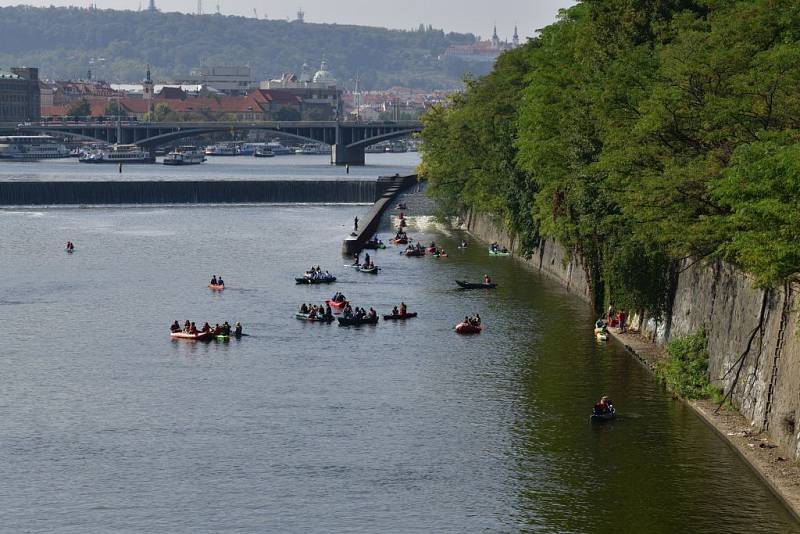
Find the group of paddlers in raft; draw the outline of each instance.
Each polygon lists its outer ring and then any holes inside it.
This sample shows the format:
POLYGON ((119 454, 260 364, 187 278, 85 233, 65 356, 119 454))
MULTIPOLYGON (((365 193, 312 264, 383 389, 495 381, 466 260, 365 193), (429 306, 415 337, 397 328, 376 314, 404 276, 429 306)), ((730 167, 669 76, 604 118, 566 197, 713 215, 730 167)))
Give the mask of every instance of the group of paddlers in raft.
POLYGON ((334 276, 326 270, 323 272, 320 266, 318 265, 312 267, 304 273, 304 278, 311 280, 329 280, 334 278, 334 276))
POLYGON ((311 320, 324 320, 333 321, 333 313, 330 305, 316 305, 303 303, 300 308, 298 314, 306 317, 311 320))
POLYGON ((237 336, 242 336, 242 326, 238 320, 233 328, 226 320, 221 326, 218 322, 213 329, 207 321, 199 331, 194 321, 192 322, 186 320, 182 328, 179 323, 176 319, 170 327, 171 334, 181 332, 194 335, 209 332, 216 336, 220 335, 224 336, 228 336, 232 335, 237 336))

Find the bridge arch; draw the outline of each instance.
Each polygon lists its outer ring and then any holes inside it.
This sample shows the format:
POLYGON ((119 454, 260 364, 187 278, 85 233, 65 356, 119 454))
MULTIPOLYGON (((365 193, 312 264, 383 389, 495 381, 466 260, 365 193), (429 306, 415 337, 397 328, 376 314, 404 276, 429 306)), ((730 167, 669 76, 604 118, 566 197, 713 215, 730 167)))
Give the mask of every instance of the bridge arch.
POLYGON ((406 130, 402 130, 388 133, 360 140, 347 145, 348 149, 362 148, 382 142, 409 136, 422 130, 411 129, 406 130))
POLYGON ((323 141, 306 136, 286 132, 278 128, 263 127, 255 126, 244 126, 195 129, 180 130, 139 140, 134 144, 152 149, 169 142, 182 139, 213 133, 227 132, 234 130, 245 130, 249 131, 256 130, 273 132, 277 135, 313 143, 325 143, 323 141))

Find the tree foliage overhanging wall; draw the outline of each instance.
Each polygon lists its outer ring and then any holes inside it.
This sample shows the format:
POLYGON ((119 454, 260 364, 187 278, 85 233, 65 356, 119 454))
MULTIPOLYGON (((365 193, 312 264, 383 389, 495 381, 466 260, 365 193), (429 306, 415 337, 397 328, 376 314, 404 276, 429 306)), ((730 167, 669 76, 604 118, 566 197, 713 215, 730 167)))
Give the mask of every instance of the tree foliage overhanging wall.
POLYGON ((669 266, 684 257, 721 258, 739 265, 766 287, 800 270, 800 4, 794 0, 606 0, 579 2, 526 46, 502 55, 492 73, 468 84, 467 91, 427 116, 422 171, 431 182, 431 191, 449 211, 470 209, 499 215, 529 251, 540 235, 554 238, 578 251, 587 263, 592 284, 619 306, 660 311, 665 309, 669 266))

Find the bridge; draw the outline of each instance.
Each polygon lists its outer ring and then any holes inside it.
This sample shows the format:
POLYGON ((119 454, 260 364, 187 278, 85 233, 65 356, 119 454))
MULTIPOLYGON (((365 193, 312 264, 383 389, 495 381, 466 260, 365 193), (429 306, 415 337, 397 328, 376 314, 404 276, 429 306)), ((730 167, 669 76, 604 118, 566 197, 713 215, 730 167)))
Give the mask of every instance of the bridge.
POLYGON ((8 135, 45 134, 78 140, 137 145, 153 152, 160 146, 182 139, 214 133, 255 130, 271 131, 278 135, 305 141, 332 145, 331 163, 337 165, 365 165, 365 147, 381 142, 409 136, 422 130, 422 123, 418 121, 376 122, 295 121, 205 122, 161 122, 109 121, 103 122, 56 121, 18 124, 0 123, 0 130, 8 135))

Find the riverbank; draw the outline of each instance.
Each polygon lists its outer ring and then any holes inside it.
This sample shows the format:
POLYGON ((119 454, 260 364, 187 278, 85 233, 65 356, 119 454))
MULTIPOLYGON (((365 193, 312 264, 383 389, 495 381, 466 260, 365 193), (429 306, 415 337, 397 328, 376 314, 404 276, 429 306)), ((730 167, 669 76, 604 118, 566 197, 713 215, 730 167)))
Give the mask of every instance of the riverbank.
MULTIPOLYGON (((759 476, 800 522, 800 464, 792 461, 786 451, 769 439, 765 432, 756 432, 744 416, 730 406, 724 406, 717 411, 717 405, 709 400, 685 401, 700 418, 718 434, 759 476)), ((666 358, 666 352, 663 348, 635 333, 622 333, 612 328, 610 332, 612 338, 624 345, 627 351, 653 371, 657 361, 666 358)))
MULTIPOLYGON (((773 344, 763 339, 763 332, 774 332, 765 324, 771 321, 769 311, 777 311, 775 319, 780 326, 775 331, 783 333, 792 322, 786 303, 793 301, 791 292, 778 297, 755 290, 742 275, 729 268, 710 269, 694 265, 686 269, 675 295, 675 310, 680 310, 681 317, 673 316, 661 323, 645 317, 636 317, 634 324, 641 327, 645 335, 611 333, 633 355, 652 370, 655 362, 664 357, 664 346, 670 337, 691 332, 695 323, 712 325, 711 340, 716 360, 711 362, 712 376, 722 375, 721 370, 731 367, 739 349, 734 352, 732 345, 751 332, 748 311, 762 299, 771 303, 763 307, 759 321, 762 336, 754 362, 748 361, 747 350, 743 358, 745 371, 752 376, 758 376, 758 382, 769 382, 778 378, 780 365, 788 366, 787 377, 793 376, 792 358, 779 358, 793 344, 792 340, 782 338, 773 344), (765 377, 758 364, 762 352, 771 353, 770 377, 765 377), (710 294, 710 304, 700 305, 698 295, 710 294), (740 331, 742 322, 748 325, 745 333, 740 331)), ((765 427, 757 424, 755 416, 751 422, 736 409, 726 408, 715 414, 715 406, 706 402, 688 402, 700 418, 715 430, 759 476, 800 522, 800 466, 792 449, 792 435, 782 443, 769 437, 765 427)), ((591 302, 591 292, 581 258, 555 242, 544 240, 530 258, 515 257, 535 272, 557 281, 569 291, 587 302, 591 302)), ((486 216, 468 213, 464 222, 464 229, 477 238, 487 242, 497 242, 516 252, 515 239, 505 229, 501 223, 486 216)), ((748 407, 764 406, 765 402, 750 399, 748 407)), ((775 388, 770 387, 768 392, 772 401, 775 388)), ((753 396, 752 382, 747 394, 753 396)), ((734 403, 741 398, 735 395, 734 403)))

